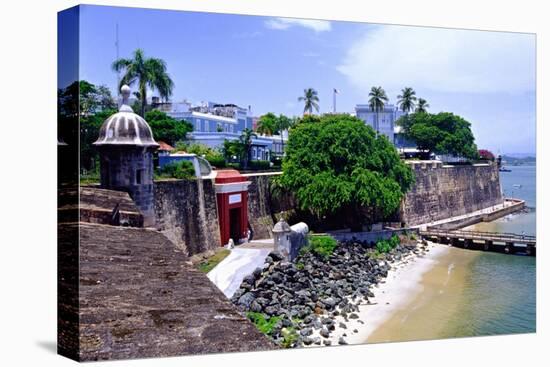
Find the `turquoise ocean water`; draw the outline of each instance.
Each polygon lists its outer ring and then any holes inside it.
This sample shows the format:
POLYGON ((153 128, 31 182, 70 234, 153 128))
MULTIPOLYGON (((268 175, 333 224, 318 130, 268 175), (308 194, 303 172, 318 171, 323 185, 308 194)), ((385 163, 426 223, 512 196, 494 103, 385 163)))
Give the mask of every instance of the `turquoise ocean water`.
MULTIPOLYGON (((450 336, 465 336, 507 334, 536 332, 536 257, 483 252, 471 263, 469 274, 466 281, 466 288, 461 307, 462 312, 450 321, 448 332, 450 336)), ((527 213, 514 214, 491 223, 482 223, 472 227, 478 230, 532 234, 536 235, 536 183, 535 166, 511 166, 512 172, 501 172, 501 182, 505 196, 524 199, 531 210, 527 213)))

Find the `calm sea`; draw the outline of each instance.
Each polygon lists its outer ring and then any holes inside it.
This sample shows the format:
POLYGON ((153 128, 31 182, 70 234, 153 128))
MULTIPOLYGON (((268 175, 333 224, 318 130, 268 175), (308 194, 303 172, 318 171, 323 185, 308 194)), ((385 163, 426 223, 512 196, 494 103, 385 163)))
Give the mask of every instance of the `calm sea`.
MULTIPOLYGON (((466 279, 466 286, 462 299, 461 312, 451 319, 447 328, 448 336, 467 336, 521 333, 534 332, 536 328, 536 257, 516 256, 494 253, 488 253, 482 252, 472 261, 466 279)), ((535 166, 512 166, 512 172, 501 172, 501 182, 505 196, 524 199, 530 209, 529 213, 514 214, 491 223, 481 223, 472 227, 478 230, 532 234, 536 235, 536 173, 535 166)))

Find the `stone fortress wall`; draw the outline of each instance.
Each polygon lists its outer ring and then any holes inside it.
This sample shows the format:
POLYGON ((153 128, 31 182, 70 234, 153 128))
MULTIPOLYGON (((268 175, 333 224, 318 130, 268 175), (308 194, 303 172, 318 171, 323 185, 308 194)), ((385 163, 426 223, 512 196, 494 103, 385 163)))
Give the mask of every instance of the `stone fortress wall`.
MULTIPOLYGON (((488 164, 449 166, 444 165, 440 162, 419 162, 410 162, 415 175, 415 183, 403 200, 399 215, 400 220, 410 226, 426 223, 468 213, 502 203, 503 199, 501 191, 498 168, 496 164, 488 164)), ((155 182, 155 211, 156 227, 189 256, 206 251, 215 249, 220 246, 220 232, 215 191, 213 180, 207 179, 197 180, 164 180, 155 182)), ((273 219, 275 212, 271 196, 271 181, 278 173, 270 174, 247 174, 246 178, 250 181, 248 204, 248 217, 255 239, 272 238, 271 230, 275 224, 273 219)))
POLYGON ((410 164, 415 176, 415 183, 405 196, 400 209, 400 219, 409 226, 427 223, 472 212, 503 203, 498 167, 496 164, 457 165, 456 166, 444 165, 440 162, 411 161, 410 164))
POLYGON ((192 180, 163 180, 155 181, 154 185, 155 227, 161 232, 188 256, 218 248, 220 244, 220 232, 215 191, 213 179, 194 179, 192 180))

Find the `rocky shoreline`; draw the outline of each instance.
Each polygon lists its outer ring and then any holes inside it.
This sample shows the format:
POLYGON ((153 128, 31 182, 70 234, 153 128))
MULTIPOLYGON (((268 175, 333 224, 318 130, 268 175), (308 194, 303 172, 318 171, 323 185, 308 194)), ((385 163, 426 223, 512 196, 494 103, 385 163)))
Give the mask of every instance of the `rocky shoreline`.
POLYGON ((295 347, 343 344, 348 344, 348 339, 359 332, 357 325, 365 323, 358 316, 359 305, 374 304, 375 300, 372 288, 383 282, 391 269, 428 250, 427 243, 401 236, 401 243, 387 253, 376 252, 373 244, 356 241, 339 242, 333 253, 328 258, 311 251, 302 254, 293 263, 284 261, 277 252, 270 252, 262 268, 258 268, 244 279, 240 287, 230 300, 244 313, 256 321, 259 317, 268 326, 263 331, 280 347, 295 347))

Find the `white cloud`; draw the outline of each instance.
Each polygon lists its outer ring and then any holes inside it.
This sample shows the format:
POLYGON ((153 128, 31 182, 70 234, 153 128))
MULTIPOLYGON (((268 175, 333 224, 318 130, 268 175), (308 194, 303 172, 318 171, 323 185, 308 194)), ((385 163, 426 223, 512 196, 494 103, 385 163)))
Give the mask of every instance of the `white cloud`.
POLYGON ((535 35, 494 32, 459 30, 421 27, 389 26, 380 26, 370 31, 351 45, 344 59, 337 68, 342 73, 362 92, 367 93, 373 85, 380 85, 393 95, 406 85, 418 89, 448 92, 485 93, 497 92, 520 93, 535 90, 535 35))
POLYGON ((307 28, 316 32, 331 31, 331 24, 329 21, 315 20, 300 19, 288 18, 273 18, 265 21, 265 25, 269 28, 279 30, 285 30, 293 26, 299 26, 307 28))

